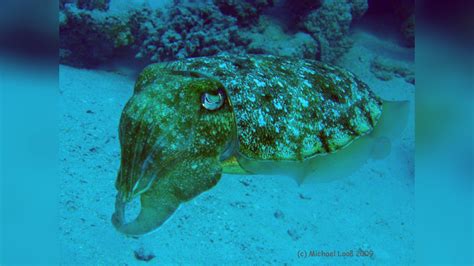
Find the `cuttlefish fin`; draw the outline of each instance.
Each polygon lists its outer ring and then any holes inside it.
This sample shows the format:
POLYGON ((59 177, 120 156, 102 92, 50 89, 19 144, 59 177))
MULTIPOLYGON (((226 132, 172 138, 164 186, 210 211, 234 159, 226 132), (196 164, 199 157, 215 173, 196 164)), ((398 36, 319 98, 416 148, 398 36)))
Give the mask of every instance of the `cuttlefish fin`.
POLYGON ((364 165, 368 159, 378 160, 383 159, 389 155, 391 151, 392 142, 396 139, 400 137, 407 124, 409 109, 409 101, 404 101, 396 102, 384 101, 382 115, 380 119, 372 132, 355 140, 344 148, 333 153, 315 156, 306 160, 302 171, 294 177, 298 183, 315 182, 327 182, 348 176, 364 165))
POLYGON ((223 172, 227 174, 241 174, 239 175, 248 174, 250 173, 243 168, 242 167, 235 156, 233 156, 223 161, 221 161, 221 165, 223 169, 223 172))
POLYGON ((329 182, 333 180, 348 176, 363 165, 371 155, 371 145, 374 140, 366 136, 365 136, 356 140, 346 147, 333 153, 315 156, 306 160, 303 170, 299 175, 294 177, 298 184, 304 183, 321 182, 329 182))
POLYGON ((373 131, 369 135, 375 138, 380 137, 386 137, 392 140, 400 137, 405 128, 407 124, 410 106, 408 101, 383 101, 382 114, 380 118, 373 131))
POLYGON ((213 187, 221 177, 222 169, 217 159, 211 158, 196 158, 180 162, 172 171, 161 177, 158 177, 148 190, 140 195, 141 209, 137 217, 132 221, 128 223, 125 220, 125 210, 126 202, 124 202, 120 194, 116 197, 116 211, 112 217, 112 222, 119 232, 132 236, 140 236, 152 232, 165 222, 171 216, 181 203, 188 201, 203 192, 213 187))
POLYGON ((409 108, 409 101, 384 101, 383 106, 383 113, 379 121, 373 131, 368 135, 374 140, 372 145, 371 156, 372 159, 385 159, 391 152, 392 143, 401 136, 408 122, 409 108))

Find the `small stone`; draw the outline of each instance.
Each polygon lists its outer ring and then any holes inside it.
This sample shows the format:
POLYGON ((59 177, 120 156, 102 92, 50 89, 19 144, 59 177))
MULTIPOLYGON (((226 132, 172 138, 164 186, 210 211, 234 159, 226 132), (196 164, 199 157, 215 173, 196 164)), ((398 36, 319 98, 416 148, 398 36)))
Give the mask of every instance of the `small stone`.
POLYGON ((292 240, 296 241, 300 239, 302 237, 294 230, 290 229, 288 230, 287 231, 288 235, 292 238, 292 240))
POLYGON ((311 197, 305 195, 301 193, 299 193, 299 197, 302 199, 307 200, 311 200, 311 197))
POLYGON ((137 260, 145 261, 147 262, 155 258, 155 256, 152 252, 146 251, 145 250, 145 249, 141 247, 141 248, 138 249, 134 251, 134 255, 137 260))
POLYGON ((275 218, 280 219, 284 218, 284 213, 280 210, 276 210, 274 214, 274 216, 275 218))
POLYGON ((244 179, 238 181, 240 182, 240 183, 247 187, 248 186, 250 185, 250 182, 246 180, 242 180, 244 179))
POLYGON ((66 203, 66 207, 68 211, 75 211, 77 210, 77 206, 76 205, 72 200, 68 200, 66 203))
POLYGON ((239 209, 242 209, 247 207, 245 202, 237 201, 235 202, 228 203, 231 205, 231 206, 239 209))

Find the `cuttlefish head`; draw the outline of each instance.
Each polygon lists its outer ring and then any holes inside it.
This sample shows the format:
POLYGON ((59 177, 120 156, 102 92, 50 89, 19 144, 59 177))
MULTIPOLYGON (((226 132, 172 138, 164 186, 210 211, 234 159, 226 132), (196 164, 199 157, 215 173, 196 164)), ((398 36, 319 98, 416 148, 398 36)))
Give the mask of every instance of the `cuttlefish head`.
POLYGON ((142 235, 155 230, 169 218, 182 202, 185 202, 216 185, 220 178, 222 172, 220 161, 235 139, 235 120, 231 105, 223 85, 215 79, 201 76, 161 70, 159 74, 148 71, 137 82, 134 95, 126 105, 122 113, 119 132, 121 148, 121 162, 116 184, 117 193, 115 212, 112 217, 112 222, 117 230, 127 235, 142 235), (125 221, 125 206, 139 196, 141 208, 136 218, 131 221, 125 221))

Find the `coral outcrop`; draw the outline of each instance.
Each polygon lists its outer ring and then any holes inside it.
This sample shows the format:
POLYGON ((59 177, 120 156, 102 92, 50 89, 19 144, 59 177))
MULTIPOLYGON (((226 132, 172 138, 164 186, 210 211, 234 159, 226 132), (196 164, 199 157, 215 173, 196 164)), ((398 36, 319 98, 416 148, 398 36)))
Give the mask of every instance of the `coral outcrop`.
POLYGON ((334 62, 350 48, 352 44, 351 40, 348 36, 350 26, 353 20, 361 17, 366 12, 368 7, 367 0, 349 0, 345 1, 331 0, 322 1, 322 6, 309 13, 307 17, 303 21, 303 28, 312 35, 312 37, 318 41, 319 45, 319 54, 316 58, 326 62, 334 62))
POLYGON ((308 33, 299 32, 292 34, 285 33, 282 27, 276 23, 272 21, 266 16, 261 17, 259 26, 250 31, 241 34, 250 41, 247 47, 247 52, 254 54, 271 54, 276 55, 310 59, 316 59, 318 48, 317 43, 308 33))
POLYGON ((371 65, 371 71, 378 79, 386 81, 394 78, 395 77, 403 78, 407 83, 415 84, 414 65, 404 62, 384 57, 377 56, 372 59, 371 65))
POLYGON ((64 9, 67 4, 71 4, 74 3, 74 0, 60 0, 59 3, 59 9, 62 10, 64 9))
POLYGON ((239 25, 244 26, 249 26, 256 23, 263 10, 269 7, 273 7, 273 0, 257 0, 253 1, 237 0, 213 0, 213 2, 219 9, 224 15, 232 16, 236 18, 239 25))
POLYGON ((238 34, 239 29, 237 25, 237 19, 233 17, 224 15, 213 5, 195 5, 191 6, 183 5, 173 7, 164 14, 153 21, 148 20, 143 15, 135 33, 140 36, 134 47, 137 51, 137 58, 149 58, 153 61, 166 60, 181 58, 213 55, 223 53, 239 52, 246 43, 238 34))
POLYGON ((348 50, 351 46, 351 41, 348 35, 352 19, 352 7, 351 3, 343 1, 324 1, 321 7, 311 12, 306 18, 303 23, 304 29, 311 34, 314 39, 318 41, 320 49, 318 59, 328 62, 333 62, 348 50))
POLYGON ((119 13, 108 11, 110 0, 61 0, 59 17, 60 31, 60 62, 85 67, 96 65, 107 61, 118 55, 134 55, 136 59, 152 62, 192 57, 226 54, 265 53, 303 58, 317 59, 328 62, 333 62, 348 50, 352 43, 348 35, 352 21, 361 17, 367 9, 367 0, 319 0, 313 1, 305 0, 297 2, 287 0, 282 6, 286 7, 292 2, 294 7, 284 11, 291 12, 301 20, 295 30, 288 30, 288 25, 283 25, 271 19, 271 15, 264 15, 265 11, 274 6, 274 0, 212 0, 204 1, 174 0, 173 5, 159 9, 144 5, 119 13))
POLYGON ((293 22, 298 23, 299 23, 301 19, 306 17, 310 12, 318 8, 322 5, 323 0, 301 0, 297 1, 291 0, 284 0, 283 5, 283 7, 287 12, 295 21, 293 22))
POLYGON ((222 14, 215 5, 192 5, 178 4, 163 12, 149 9, 145 7, 119 15, 109 15, 104 12, 84 10, 71 5, 67 6, 64 11, 60 11, 60 56, 61 62, 78 66, 93 66, 106 61, 115 55, 126 50, 136 54, 136 58, 154 61, 170 60, 180 58, 211 55, 223 53, 235 53, 244 52, 246 44, 244 39, 240 37, 236 18, 222 14))
POLYGON ((77 0, 77 7, 82 9, 93 10, 98 10, 105 11, 109 9, 110 0, 77 0))
POLYGON ((108 16, 101 12, 78 9, 76 6, 67 6, 64 11, 60 11, 60 62, 81 67, 93 66, 112 58, 120 48, 128 47, 134 42, 134 38, 131 33, 127 18, 118 16, 108 16))
POLYGON ((347 0, 347 3, 349 3, 351 7, 351 12, 353 19, 359 19, 365 14, 368 9, 368 0, 347 0))

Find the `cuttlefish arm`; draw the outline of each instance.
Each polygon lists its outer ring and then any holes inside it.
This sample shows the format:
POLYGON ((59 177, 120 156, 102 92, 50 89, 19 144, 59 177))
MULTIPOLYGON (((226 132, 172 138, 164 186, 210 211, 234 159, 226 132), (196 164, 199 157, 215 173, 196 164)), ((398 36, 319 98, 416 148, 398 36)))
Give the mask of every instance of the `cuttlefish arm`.
POLYGON ((234 114, 224 86, 216 79, 167 70, 158 65, 153 65, 145 69, 138 81, 134 94, 123 109, 119 130, 119 136, 121 147, 121 163, 115 186, 118 192, 116 199, 115 212, 112 216, 112 223, 119 232, 132 236, 137 236, 149 233, 160 227, 174 213, 181 203, 188 201, 216 185, 221 176, 222 170, 221 161, 232 154, 233 146, 229 145, 235 138, 236 127, 234 114), (126 206, 136 198, 140 198, 141 208, 136 218, 129 222, 126 214, 126 206))
POLYGON ((135 220, 127 223, 125 220, 125 211, 126 203, 119 193, 116 199, 116 211, 112 218, 112 222, 117 230, 127 235, 134 236, 142 235, 151 232, 160 226, 171 216, 181 203, 188 201, 203 192, 213 187, 219 181, 222 171, 220 164, 216 158, 190 158, 181 162, 167 175, 157 180, 147 191, 140 195, 141 210, 135 220))

